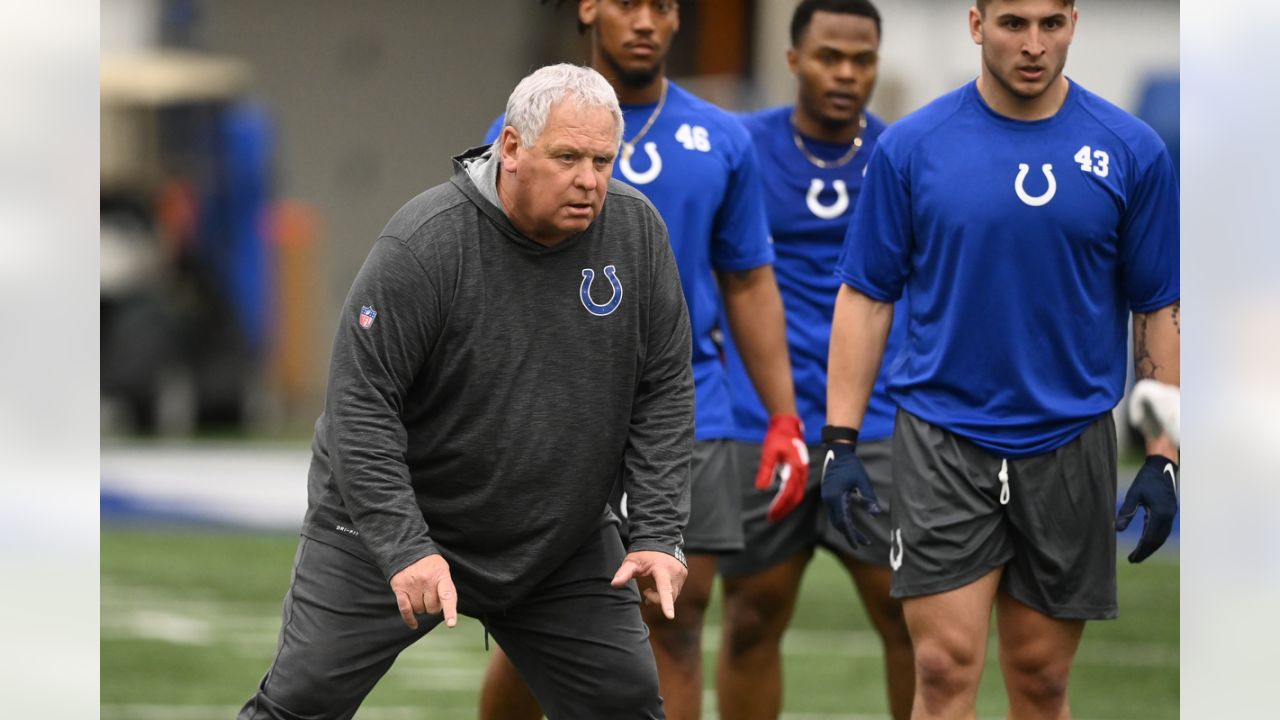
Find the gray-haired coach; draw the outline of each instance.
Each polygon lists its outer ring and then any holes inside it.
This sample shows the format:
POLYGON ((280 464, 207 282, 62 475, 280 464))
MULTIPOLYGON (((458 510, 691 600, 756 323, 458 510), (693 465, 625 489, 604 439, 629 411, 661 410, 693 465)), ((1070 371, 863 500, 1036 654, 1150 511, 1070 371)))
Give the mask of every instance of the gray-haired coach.
POLYGON ((479 618, 510 656, 551 718, 663 718, 652 654, 633 576, 647 584, 644 595, 670 615, 685 575, 681 533, 688 514, 688 474, 693 434, 693 391, 689 321, 665 226, 644 196, 610 178, 623 124, 617 98, 606 80, 591 69, 557 64, 538 70, 518 84, 507 105, 507 126, 494 144, 455 157, 453 179, 414 198, 390 219, 350 289, 334 344, 325 411, 316 426, 306 514, 275 660, 239 718, 349 718, 400 652, 440 623, 453 626, 459 612, 479 618), (629 497, 630 545, 624 550, 606 500, 620 478, 629 497))

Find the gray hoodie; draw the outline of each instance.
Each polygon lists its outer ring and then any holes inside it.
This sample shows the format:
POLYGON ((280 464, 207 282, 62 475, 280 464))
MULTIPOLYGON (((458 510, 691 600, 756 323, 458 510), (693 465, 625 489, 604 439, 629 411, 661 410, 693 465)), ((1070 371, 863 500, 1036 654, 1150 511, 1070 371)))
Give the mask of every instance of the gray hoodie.
POLYGON ((352 285, 335 337, 324 415, 317 421, 303 534, 375 562, 387 578, 424 556, 439 552, 449 562, 462 612, 475 614, 504 609, 517 602, 614 516, 605 506, 612 487, 620 478, 627 495, 631 550, 656 550, 679 556, 689 503, 688 475, 693 436, 693 391, 689 321, 665 225, 643 194, 612 179, 602 212, 587 230, 549 248, 528 239, 509 222, 490 187, 498 166, 485 145, 454 158, 455 176, 409 201, 389 221, 352 285))

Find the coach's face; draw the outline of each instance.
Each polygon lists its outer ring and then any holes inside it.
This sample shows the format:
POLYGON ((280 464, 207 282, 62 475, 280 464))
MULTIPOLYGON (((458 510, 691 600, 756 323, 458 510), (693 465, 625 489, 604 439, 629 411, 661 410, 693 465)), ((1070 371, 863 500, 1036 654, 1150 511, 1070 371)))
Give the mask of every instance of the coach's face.
POLYGON ((563 100, 552 107, 545 127, 532 146, 523 146, 514 128, 507 126, 501 135, 502 171, 499 181, 499 193, 509 217, 517 228, 536 241, 546 245, 553 245, 572 235, 586 230, 599 214, 603 206, 613 162, 617 152, 617 127, 614 115, 604 108, 581 108, 574 100, 563 100))
POLYGON ((1075 7, 1060 0, 989 0, 983 13, 975 7, 970 9, 969 16, 971 35, 975 43, 981 45, 985 73, 1007 92, 1020 99, 1031 100, 1039 97, 1061 79, 1078 17, 1075 7))
POLYGON ((673 0, 581 0, 579 4, 579 21, 593 28, 595 63, 608 76, 614 77, 625 86, 644 87, 660 75, 674 35, 679 26, 678 3, 673 0))
POLYGON ((856 121, 864 109, 873 91, 877 76, 879 38, 875 23, 871 18, 852 14, 817 11, 801 36, 797 46, 787 50, 788 65, 799 81, 799 100, 808 115, 828 127, 846 126, 856 121))

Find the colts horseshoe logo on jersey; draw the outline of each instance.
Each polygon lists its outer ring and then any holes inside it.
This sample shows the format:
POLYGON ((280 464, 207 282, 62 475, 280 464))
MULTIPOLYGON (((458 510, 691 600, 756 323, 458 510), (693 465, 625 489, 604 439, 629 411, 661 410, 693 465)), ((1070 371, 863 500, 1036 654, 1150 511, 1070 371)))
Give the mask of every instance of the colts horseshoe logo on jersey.
POLYGON ((819 200, 819 196, 824 188, 824 181, 815 177, 811 182, 806 198, 806 204, 811 213, 820 219, 831 220, 839 217, 849 208, 849 200, 846 183, 842 180, 834 180, 832 186, 837 196, 836 201, 830 205, 823 205, 819 200))
POLYGON ((1019 163, 1019 170, 1015 182, 1015 190, 1020 200, 1025 204, 1032 207, 1040 207, 1051 201, 1056 193, 1056 180, 1052 170, 1052 164, 1046 163, 1040 167, 1048 183, 1046 192, 1038 196, 1030 196, 1024 188, 1024 181, 1030 170, 1029 164, 1019 163))
POLYGON ((620 305, 623 295, 623 287, 617 276, 614 265, 606 265, 602 271, 608 279, 612 288, 611 298, 605 304, 596 303, 592 298, 590 292, 595 273, 593 269, 589 268, 582 269, 582 281, 580 287, 580 300, 585 309, 594 316, 601 317, 612 314, 620 305))
POLYGON ((624 144, 619 162, 619 166, 623 174, 629 182, 635 185, 643 185, 653 182, 661 172, 663 167, 661 157, 658 153, 656 143, 652 142, 645 142, 643 148, 650 162, 649 170, 641 172, 634 171, 631 165, 631 158, 634 153, 634 145, 624 144))

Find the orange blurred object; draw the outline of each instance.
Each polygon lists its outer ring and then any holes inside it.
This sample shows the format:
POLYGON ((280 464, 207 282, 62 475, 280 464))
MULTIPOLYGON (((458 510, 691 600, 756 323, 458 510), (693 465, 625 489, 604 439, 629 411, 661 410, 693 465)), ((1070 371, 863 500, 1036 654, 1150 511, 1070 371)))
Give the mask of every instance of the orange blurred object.
POLYGON ((323 292, 319 252, 323 222, 320 212, 309 204, 294 200, 283 200, 274 204, 269 212, 269 237, 275 251, 276 311, 275 333, 272 339, 270 370, 272 383, 279 391, 285 413, 290 417, 313 411, 307 404, 318 395, 311 386, 316 383, 317 333, 317 312, 323 292))

